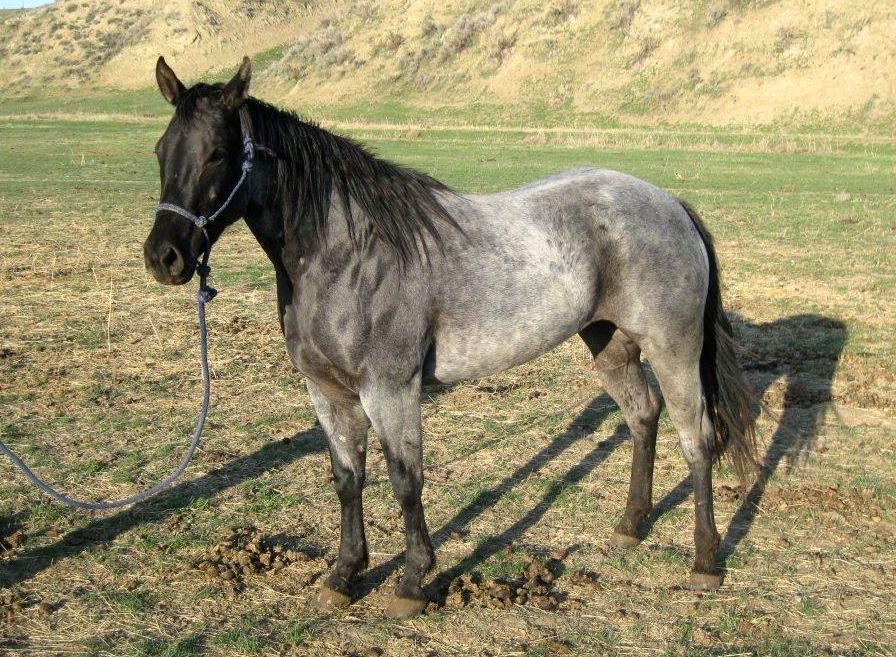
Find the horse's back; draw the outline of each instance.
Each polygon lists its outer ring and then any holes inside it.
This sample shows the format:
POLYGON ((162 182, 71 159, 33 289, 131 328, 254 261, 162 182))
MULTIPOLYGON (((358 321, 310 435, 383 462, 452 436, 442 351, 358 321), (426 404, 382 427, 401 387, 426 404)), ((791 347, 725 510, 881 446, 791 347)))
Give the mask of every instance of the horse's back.
POLYGON ((579 168, 552 176, 504 194, 516 197, 516 202, 531 207, 530 215, 547 227, 547 231, 565 242, 578 256, 576 270, 594 290, 592 321, 599 319, 609 320, 635 333, 646 332, 656 324, 680 326, 702 311, 708 282, 708 260, 705 246, 693 221, 679 199, 656 185, 622 172, 595 168, 579 168))
POLYGON ((449 240, 435 273, 437 320, 430 366, 436 379, 447 381, 493 373, 539 356, 597 319, 606 319, 636 334, 649 332, 654 325, 702 312, 706 286, 706 253, 693 223, 677 198, 647 182, 613 170, 582 168, 558 174, 512 190, 492 194, 445 197, 445 202, 465 233, 449 240))

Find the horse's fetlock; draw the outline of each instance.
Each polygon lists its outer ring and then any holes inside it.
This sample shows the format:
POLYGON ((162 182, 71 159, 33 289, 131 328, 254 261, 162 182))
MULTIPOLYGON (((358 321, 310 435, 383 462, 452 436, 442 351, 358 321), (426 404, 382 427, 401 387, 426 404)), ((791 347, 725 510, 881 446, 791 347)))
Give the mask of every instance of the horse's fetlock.
POLYGON ((414 557, 408 556, 406 570, 408 574, 421 578, 427 574, 435 566, 435 556, 433 551, 430 549, 414 557))

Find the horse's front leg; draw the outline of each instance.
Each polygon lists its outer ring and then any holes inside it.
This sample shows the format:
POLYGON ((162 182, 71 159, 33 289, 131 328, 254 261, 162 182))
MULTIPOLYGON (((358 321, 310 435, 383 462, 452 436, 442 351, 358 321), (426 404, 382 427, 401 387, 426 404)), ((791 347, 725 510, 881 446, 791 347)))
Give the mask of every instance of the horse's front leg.
POLYGON ((406 536, 406 554, 405 571, 396 589, 395 596, 386 611, 389 617, 404 618, 420 614, 427 603, 421 584, 423 578, 436 562, 424 514, 421 499, 423 481, 420 400, 421 377, 419 373, 406 383, 378 382, 365 386, 361 392, 361 401, 374 427, 381 438, 393 489, 403 514, 406 536))
POLYGON ((364 486, 368 427, 368 421, 359 400, 348 394, 344 396, 327 396, 319 386, 308 380, 306 384, 319 419, 327 435, 335 486, 341 505, 341 527, 339 552, 335 566, 321 588, 318 601, 321 607, 343 607, 351 603, 350 583, 353 577, 368 566, 368 553, 363 521, 362 490, 364 486))

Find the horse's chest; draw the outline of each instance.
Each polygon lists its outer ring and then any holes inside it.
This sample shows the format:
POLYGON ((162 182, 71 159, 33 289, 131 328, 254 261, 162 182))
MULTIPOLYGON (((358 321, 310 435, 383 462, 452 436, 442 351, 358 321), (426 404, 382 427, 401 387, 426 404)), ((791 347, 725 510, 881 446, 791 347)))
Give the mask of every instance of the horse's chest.
POLYGON ((311 304, 300 298, 294 298, 291 303, 285 305, 283 312, 283 332, 288 354, 295 367, 303 374, 317 380, 328 380, 337 381, 348 387, 354 388, 362 367, 361 346, 363 342, 363 319, 340 302, 311 304))
POLYGON ((283 331, 289 356, 298 370, 319 383, 328 381, 356 391, 367 376, 407 379, 419 368, 426 350, 430 312, 425 293, 410 281, 401 282, 385 280, 376 284, 360 281, 343 280, 327 281, 322 277, 295 283, 289 303, 283 304, 283 331))

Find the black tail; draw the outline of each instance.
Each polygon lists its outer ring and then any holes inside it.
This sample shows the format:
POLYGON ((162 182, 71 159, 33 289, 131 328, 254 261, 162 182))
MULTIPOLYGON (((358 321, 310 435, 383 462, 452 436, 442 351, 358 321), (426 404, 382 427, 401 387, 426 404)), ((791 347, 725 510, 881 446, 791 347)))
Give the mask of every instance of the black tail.
POLYGON ((719 271, 712 238, 696 211, 685 202, 679 199, 695 226, 705 246, 709 264, 709 285, 704 315, 704 340, 700 362, 701 379, 707 410, 714 426, 714 456, 718 460, 726 453, 742 482, 755 473, 757 466, 755 424, 753 410, 755 394, 745 380, 736 358, 735 347, 731 325, 724 312, 721 296, 719 271))

